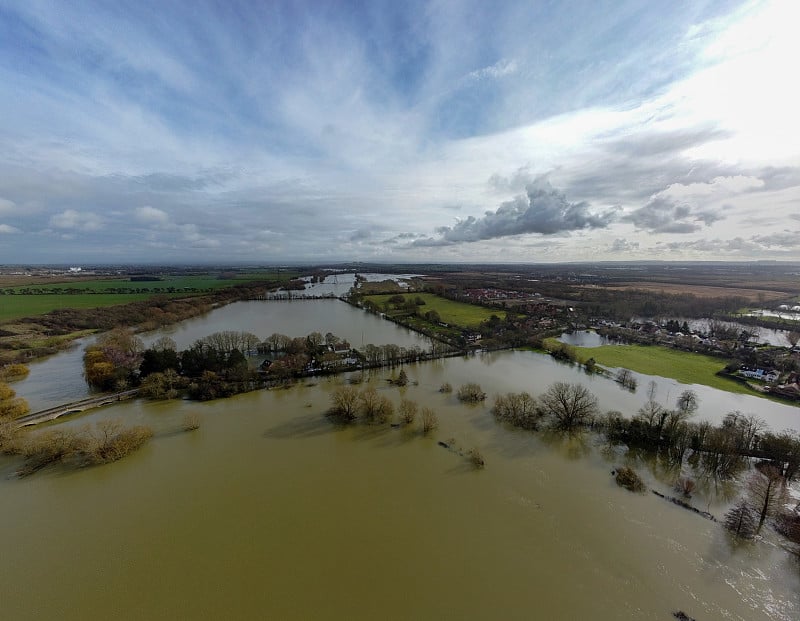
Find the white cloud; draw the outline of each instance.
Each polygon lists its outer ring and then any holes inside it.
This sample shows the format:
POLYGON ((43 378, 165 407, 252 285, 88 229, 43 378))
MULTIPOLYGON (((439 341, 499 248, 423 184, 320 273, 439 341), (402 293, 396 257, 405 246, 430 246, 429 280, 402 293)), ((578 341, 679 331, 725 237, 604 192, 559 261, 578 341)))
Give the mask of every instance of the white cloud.
POLYGON ((10 213, 14 211, 16 207, 15 203, 13 201, 6 199, 0 197, 0 214, 6 213, 10 213))
POLYGON ((142 206, 144 207, 139 207, 134 210, 135 216, 138 221, 145 224, 162 225, 169 223, 169 217, 167 213, 160 209, 149 206, 142 206))
POLYGON ((0 234, 10 234, 22 232, 17 228, 7 224, 0 224, 0 234))
POLYGON ((72 209, 68 209, 59 214, 53 215, 50 219, 50 226, 60 229, 71 229, 90 232, 102 229, 104 225, 104 221, 102 217, 92 212, 81 212, 72 209))

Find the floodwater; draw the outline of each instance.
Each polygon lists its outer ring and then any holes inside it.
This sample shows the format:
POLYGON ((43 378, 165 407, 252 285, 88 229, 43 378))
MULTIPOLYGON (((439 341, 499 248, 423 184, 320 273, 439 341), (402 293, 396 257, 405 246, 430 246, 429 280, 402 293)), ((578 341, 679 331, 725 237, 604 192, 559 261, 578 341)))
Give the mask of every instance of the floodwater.
MULTIPOLYGON (((179 350, 189 348, 196 340, 216 332, 230 330, 251 332, 263 340, 276 331, 291 337, 305 336, 314 331, 324 334, 329 332, 350 342, 352 346, 359 348, 366 344, 382 345, 391 343, 404 347, 418 346, 426 350, 431 347, 428 338, 340 301, 333 300, 303 300, 260 302, 256 301, 238 302, 214 310, 209 313, 160 330, 140 335, 147 346, 163 335, 174 339, 179 350)), ((93 342, 94 338, 80 339, 73 348, 29 365, 30 373, 26 379, 14 383, 13 387, 18 396, 26 398, 33 412, 88 397, 91 393, 82 378, 82 360, 84 348, 93 342)))
MULTIPOLYGON (((412 384, 402 390, 388 384, 389 369, 372 374, 371 383, 397 404, 402 395, 436 411, 441 425, 430 437, 386 426, 335 427, 324 416, 332 392, 345 378, 312 379, 285 390, 260 391, 210 403, 128 401, 61 424, 80 426, 106 417, 154 427, 157 437, 139 452, 113 464, 79 471, 51 468, 20 481, 12 476, 19 462, 0 457, 0 547, 0 597, 3 618, 14 619, 372 619, 514 619, 669 620, 678 609, 699 620, 780 621, 800 618, 800 567, 765 528, 766 541, 736 545, 722 527, 649 494, 635 495, 615 486, 609 471, 631 459, 603 448, 592 435, 568 437, 526 433, 496 424, 489 412, 490 403, 467 407, 437 389, 443 383, 479 382, 490 395, 511 390, 541 393, 553 380, 582 381, 597 395, 603 408, 631 413, 645 401, 644 390, 632 395, 615 384, 530 352, 502 352, 405 366, 412 384), (488 466, 474 471, 464 456, 436 445, 438 440, 453 441, 463 451, 479 447, 488 466), (179 431, 184 414, 199 413, 202 428, 190 433, 179 431)), ((784 419, 797 429, 800 410, 752 397, 740 409, 757 412, 779 429, 784 419)), ((695 386, 701 398, 700 415, 714 420, 731 405, 726 393, 695 386)), ((696 495, 694 505, 721 516, 734 499, 711 488, 696 495)), ((669 494, 675 474, 632 461, 651 487, 669 494)), ((296 303, 261 303, 286 309, 285 325, 275 315, 271 330, 293 335, 296 303)), ((659 379, 658 399, 671 402, 685 386, 659 379)), ((301 332, 328 331, 324 326, 308 325, 301 332)), ((331 313, 331 306, 319 306, 321 317, 331 313)))

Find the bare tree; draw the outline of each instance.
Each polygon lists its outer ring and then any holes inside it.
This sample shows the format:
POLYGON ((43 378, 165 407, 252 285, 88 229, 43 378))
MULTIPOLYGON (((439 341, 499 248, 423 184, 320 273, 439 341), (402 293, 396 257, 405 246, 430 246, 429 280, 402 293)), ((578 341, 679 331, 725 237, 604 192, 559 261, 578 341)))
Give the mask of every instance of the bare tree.
POLYGON ((598 403, 596 397, 582 385, 563 382, 556 382, 550 386, 546 392, 540 397, 540 407, 543 413, 553 419, 556 426, 563 429, 572 429, 587 422, 598 413, 598 403))
POLYGON ((498 395, 495 400, 492 410, 493 415, 498 419, 509 423, 515 426, 527 429, 536 429, 540 418, 539 412, 537 411, 535 399, 527 392, 509 393, 505 395, 498 395))
POLYGON ((357 388, 350 386, 340 386, 331 394, 332 408, 332 414, 338 418, 345 421, 351 421, 355 419, 358 407, 359 395, 357 388))
POLYGON ((463 402, 476 403, 486 399, 486 393, 482 391, 480 385, 476 383, 468 383, 461 386, 458 391, 457 394, 458 399, 463 402))
POLYGON ((406 399, 401 399, 399 410, 400 419, 404 424, 408 425, 412 424, 417 414, 418 408, 417 402, 406 399))
POLYGON ((744 538, 749 539, 753 537, 757 531, 756 516, 753 510, 748 504, 746 500, 742 499, 725 514, 723 523, 726 528, 738 536, 744 538))
POLYGON ((422 427, 423 434, 427 434, 438 427, 438 419, 436 415, 432 409, 426 407, 422 409, 421 415, 422 427))
POLYGON ((747 486, 750 503, 758 512, 758 525, 755 532, 759 532, 766 518, 772 515, 786 502, 787 494, 786 480, 778 469, 771 465, 767 464, 758 466, 753 474, 747 481, 747 486))

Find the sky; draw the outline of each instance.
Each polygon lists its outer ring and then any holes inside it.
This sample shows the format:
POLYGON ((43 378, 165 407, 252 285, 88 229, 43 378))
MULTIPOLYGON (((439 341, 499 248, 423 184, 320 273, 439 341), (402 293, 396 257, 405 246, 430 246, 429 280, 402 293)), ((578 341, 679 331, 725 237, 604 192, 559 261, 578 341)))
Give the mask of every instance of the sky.
POLYGON ((83 2, 0 0, 0 264, 56 263, 387 262, 522 262, 676 260, 800 260, 800 3, 795 0, 650 0, 402 1, 191 1, 83 2))

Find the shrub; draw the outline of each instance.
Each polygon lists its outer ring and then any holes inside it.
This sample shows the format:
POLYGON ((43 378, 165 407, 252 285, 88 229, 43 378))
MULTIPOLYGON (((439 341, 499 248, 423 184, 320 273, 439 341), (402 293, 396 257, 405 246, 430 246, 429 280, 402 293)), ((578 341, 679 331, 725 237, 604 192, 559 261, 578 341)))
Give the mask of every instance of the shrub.
POLYGON ((640 476, 632 469, 628 467, 623 467, 616 469, 615 477, 616 483, 620 486, 624 487, 630 491, 639 493, 644 492, 646 488, 644 483, 640 476))
POLYGON ((24 364, 8 364, 0 368, 0 381, 14 381, 22 379, 28 376, 30 369, 24 364))
POLYGON ((196 430, 200 427, 201 421, 199 414, 192 412, 185 415, 183 419, 182 426, 184 431, 191 431, 196 430))
POLYGON ((408 377, 405 371, 401 369, 399 373, 397 378, 394 380, 394 384, 402 387, 408 385, 408 377))
POLYGON ((475 447, 467 453, 467 457, 474 468, 481 468, 485 467, 485 460, 482 454, 479 449, 475 447))
POLYGON ((528 392, 510 393, 509 394, 496 396, 492 412, 497 420, 507 422, 518 427, 535 430, 538 426, 538 421, 540 417, 537 411, 534 398, 528 392))
POLYGON ((427 434, 432 431, 438 427, 438 419, 436 415, 432 409, 426 407, 422 409, 421 415, 422 427, 423 434, 427 434))
POLYGON ((413 423, 417 414, 418 406, 416 402, 406 399, 402 399, 400 403, 399 410, 400 419, 403 424, 408 425, 413 423))
POLYGON ((479 384, 475 383, 468 383, 461 386, 458 391, 457 394, 458 399, 463 402, 476 403, 486 399, 486 393, 483 392, 479 384))
POLYGON ((450 383, 446 382, 440 386, 439 391, 439 392, 447 394, 452 393, 453 389, 452 385, 450 383))

